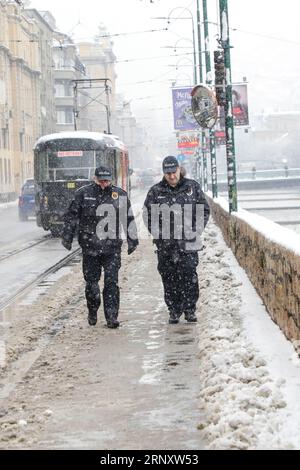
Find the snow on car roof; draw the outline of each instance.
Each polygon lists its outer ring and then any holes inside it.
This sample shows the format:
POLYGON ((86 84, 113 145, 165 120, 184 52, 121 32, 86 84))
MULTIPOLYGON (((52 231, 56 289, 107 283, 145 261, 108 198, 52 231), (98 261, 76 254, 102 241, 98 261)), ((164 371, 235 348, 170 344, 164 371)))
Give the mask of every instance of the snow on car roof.
POLYGON ((102 141, 108 145, 108 146, 115 147, 119 148, 123 150, 125 147, 124 143, 120 140, 118 136, 110 134, 86 131, 65 131, 67 132, 56 133, 43 136, 37 140, 34 146, 35 150, 40 144, 44 144, 48 142, 53 140, 72 139, 90 139, 96 141, 102 141))

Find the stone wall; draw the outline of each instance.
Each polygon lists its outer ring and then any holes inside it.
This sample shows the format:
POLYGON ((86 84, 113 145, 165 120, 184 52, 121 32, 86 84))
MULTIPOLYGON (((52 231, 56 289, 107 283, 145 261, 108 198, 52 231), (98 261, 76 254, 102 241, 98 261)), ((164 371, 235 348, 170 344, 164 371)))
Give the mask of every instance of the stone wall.
POLYGON ((269 240, 243 220, 227 212, 212 200, 208 198, 214 220, 221 229, 226 242, 233 252, 240 265, 245 271, 264 303, 272 319, 276 322, 288 339, 292 341, 299 352, 300 350, 300 256, 280 245, 269 240))

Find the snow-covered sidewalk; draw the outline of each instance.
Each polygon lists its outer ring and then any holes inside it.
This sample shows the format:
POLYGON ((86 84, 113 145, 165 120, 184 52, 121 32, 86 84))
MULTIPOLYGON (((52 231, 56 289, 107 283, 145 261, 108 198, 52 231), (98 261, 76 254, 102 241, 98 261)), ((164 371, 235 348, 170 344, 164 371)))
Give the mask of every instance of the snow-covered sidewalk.
POLYGON ((245 273, 238 264, 232 253, 226 246, 219 229, 211 223, 205 235, 206 250, 202 256, 200 270, 202 299, 199 318, 199 357, 201 365, 201 405, 206 417, 199 425, 209 449, 279 449, 300 448, 300 405, 299 401, 300 383, 300 361, 291 344, 270 318, 245 273))
POLYGON ((238 265, 232 253, 226 246, 218 228, 211 221, 204 235, 205 251, 201 253, 199 268, 201 295, 198 310, 199 325, 186 324, 183 319, 179 325, 169 325, 167 308, 164 304, 161 280, 157 270, 157 259, 150 241, 144 240, 134 255, 129 258, 124 255, 120 279, 121 289, 120 330, 107 330, 101 310, 97 327, 92 329, 87 325, 84 286, 80 265, 73 266, 55 283, 32 292, 10 311, 3 312, 6 360, 0 373, 0 449, 164 449, 300 449, 300 361, 293 348, 270 318, 244 272, 238 265))
POLYGON ((0 211, 5 210, 11 207, 17 207, 18 205, 18 200, 14 200, 16 201, 8 202, 0 202, 0 211))

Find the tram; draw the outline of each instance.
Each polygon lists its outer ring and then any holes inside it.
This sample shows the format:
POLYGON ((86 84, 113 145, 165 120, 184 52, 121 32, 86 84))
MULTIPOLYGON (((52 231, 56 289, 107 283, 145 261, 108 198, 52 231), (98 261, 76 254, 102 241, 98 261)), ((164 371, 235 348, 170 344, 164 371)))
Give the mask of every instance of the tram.
POLYGON ((65 213, 74 196, 75 191, 81 187, 91 183, 94 175, 95 168, 100 165, 108 166, 112 171, 114 184, 129 192, 130 188, 129 159, 127 149, 117 136, 93 132, 81 131, 75 131, 53 134, 41 137, 34 146, 34 164, 35 198, 36 215, 37 225, 48 231, 50 230, 53 236, 57 236, 61 234, 65 213))

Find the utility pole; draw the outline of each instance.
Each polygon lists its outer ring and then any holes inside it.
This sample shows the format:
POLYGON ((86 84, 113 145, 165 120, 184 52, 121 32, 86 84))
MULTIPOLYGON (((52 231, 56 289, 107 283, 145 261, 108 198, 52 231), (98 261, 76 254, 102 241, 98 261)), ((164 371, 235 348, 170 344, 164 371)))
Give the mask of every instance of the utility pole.
POLYGON ((236 168, 235 151, 234 126, 232 100, 232 85, 230 43, 229 29, 228 12, 228 5, 227 0, 219 0, 220 10, 221 37, 220 44, 224 51, 224 56, 226 76, 225 82, 226 88, 225 120, 226 134, 227 171, 228 175, 229 212, 235 212, 238 210, 237 193, 236 168))
MULTIPOLYGON (((201 185, 203 177, 203 186, 204 192, 208 192, 208 178, 207 163, 206 142, 205 131, 201 129, 201 134, 202 144, 201 142, 202 150, 202 165, 198 160, 198 165, 201 170, 202 175, 201 176, 201 185)), ((203 83, 202 56, 202 50, 201 31, 201 27, 200 4, 200 0, 197 0, 197 25, 198 43, 199 65, 199 73, 200 83, 203 83)), ((200 153, 199 151, 198 159, 200 159, 200 153)))
POLYGON ((110 88, 108 85, 107 79, 105 82, 106 106, 106 110, 107 120, 107 126, 108 134, 111 134, 110 117, 111 117, 110 100, 109 98, 110 88))
POLYGON ((91 96, 87 95, 90 101, 85 107, 92 103, 96 103, 100 104, 105 107, 106 111, 107 125, 107 133, 110 134, 111 132, 110 117, 111 117, 110 102, 109 96, 110 92, 110 88, 108 84, 111 80, 107 78, 99 79, 81 79, 73 80, 74 86, 74 127, 77 131, 77 119, 79 115, 78 100, 78 95, 80 92, 84 94, 84 90, 93 90, 100 89, 104 90, 106 97, 106 104, 102 103, 98 99, 91 96))
MULTIPOLYGON (((209 30, 208 23, 207 0, 203 0, 203 7, 204 25, 205 47, 206 76, 206 84, 211 87, 212 83, 211 59, 210 56, 209 30)), ((212 187, 213 198, 218 198, 217 175, 217 164, 216 155, 215 132, 213 129, 210 129, 206 131, 207 133, 207 140, 210 144, 211 165, 212 187)))

